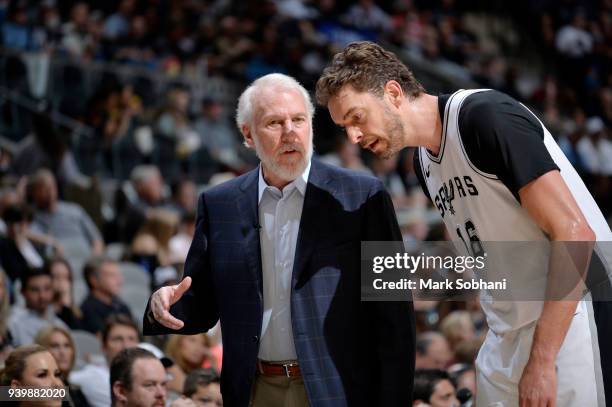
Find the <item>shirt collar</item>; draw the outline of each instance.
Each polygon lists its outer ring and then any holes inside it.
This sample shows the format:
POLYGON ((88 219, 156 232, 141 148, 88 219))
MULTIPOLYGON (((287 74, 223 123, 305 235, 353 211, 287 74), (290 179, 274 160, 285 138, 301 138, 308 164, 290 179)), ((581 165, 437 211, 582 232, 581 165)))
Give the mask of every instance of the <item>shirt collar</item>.
MULTIPOLYGON (((285 189, 292 185, 294 185, 303 196, 305 196, 305 193, 311 166, 311 161, 309 161, 307 166, 302 174, 284 188, 285 189)), ((263 176, 263 172, 261 162, 259 168, 258 196, 258 203, 260 203, 266 188, 270 187, 265 180, 263 176)))

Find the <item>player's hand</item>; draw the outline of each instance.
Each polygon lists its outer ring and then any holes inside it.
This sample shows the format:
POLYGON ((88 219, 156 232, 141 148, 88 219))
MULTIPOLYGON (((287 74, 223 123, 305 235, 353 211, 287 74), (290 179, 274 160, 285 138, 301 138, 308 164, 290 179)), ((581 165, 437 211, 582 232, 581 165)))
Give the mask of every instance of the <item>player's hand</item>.
POLYGON ((152 295, 151 302, 151 309, 153 316, 159 323, 168 328, 177 330, 182 328, 185 324, 180 320, 171 315, 169 311, 171 306, 178 301, 191 285, 191 277, 185 277, 179 284, 160 288, 152 295))
POLYGON ((557 381, 554 361, 549 363, 543 363, 530 360, 526 365, 519 383, 519 407, 555 407, 556 403, 557 381))

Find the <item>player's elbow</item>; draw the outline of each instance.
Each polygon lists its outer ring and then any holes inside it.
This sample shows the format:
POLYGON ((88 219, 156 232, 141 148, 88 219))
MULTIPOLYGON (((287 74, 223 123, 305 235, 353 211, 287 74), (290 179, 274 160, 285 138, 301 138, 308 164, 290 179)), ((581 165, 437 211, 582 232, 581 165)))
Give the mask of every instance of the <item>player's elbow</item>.
POLYGON ((586 221, 577 220, 573 220, 566 223, 562 229, 557 231, 556 236, 551 240, 566 241, 595 241, 596 237, 595 233, 586 221))
POLYGON ((577 233, 579 235, 577 240, 584 241, 595 241, 596 239, 596 235, 595 233, 589 225, 585 223, 582 223, 577 233))

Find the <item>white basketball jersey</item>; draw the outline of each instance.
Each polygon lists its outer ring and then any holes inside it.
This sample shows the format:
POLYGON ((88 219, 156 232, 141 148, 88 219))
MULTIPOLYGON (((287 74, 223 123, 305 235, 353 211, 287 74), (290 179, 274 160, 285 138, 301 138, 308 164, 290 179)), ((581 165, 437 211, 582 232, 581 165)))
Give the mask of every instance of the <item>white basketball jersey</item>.
MULTIPOLYGON (((441 144, 438 155, 434 156, 425 147, 418 150, 423 179, 433 203, 438 209, 457 249, 465 253, 471 241, 478 240, 483 241, 485 252, 487 242, 504 241, 522 242, 539 241, 546 245, 548 238, 533 220, 514 195, 496 175, 483 172, 470 161, 463 143, 459 125, 459 113, 466 98, 474 93, 490 91, 486 89, 460 90, 451 95, 444 109, 441 144)), ((612 233, 601 212, 588 190, 551 135, 541 123, 544 135, 544 144, 596 236, 598 241, 612 241, 612 233)), ((522 327, 538 319, 543 305, 543 301, 486 301, 486 291, 482 303, 490 328, 498 334, 522 327)), ((548 266, 548 253, 544 250, 537 258, 524 259, 514 258, 511 253, 506 253, 506 260, 512 263, 515 270, 531 289, 542 294, 537 298, 543 298, 548 266)), ((600 253, 608 267, 612 262, 610 253, 600 253)))

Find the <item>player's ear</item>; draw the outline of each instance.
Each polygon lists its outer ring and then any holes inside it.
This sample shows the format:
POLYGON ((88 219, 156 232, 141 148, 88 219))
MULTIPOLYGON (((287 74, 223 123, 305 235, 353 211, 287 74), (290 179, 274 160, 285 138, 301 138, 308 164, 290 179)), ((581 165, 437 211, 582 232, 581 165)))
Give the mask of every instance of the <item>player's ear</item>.
POLYGON ((116 399, 122 402, 127 402, 127 392, 125 387, 121 382, 117 381, 114 382, 112 386, 111 391, 113 392, 116 399))
POLYGON ((255 148, 255 146, 252 135, 249 125, 245 124, 243 124, 240 129, 244 139, 244 145, 250 148, 255 148))
POLYGON ((398 107, 400 106, 402 101, 404 97, 403 90, 401 86, 398 82, 394 80, 390 80, 385 84, 384 89, 384 93, 386 97, 388 97, 392 104, 398 107))

